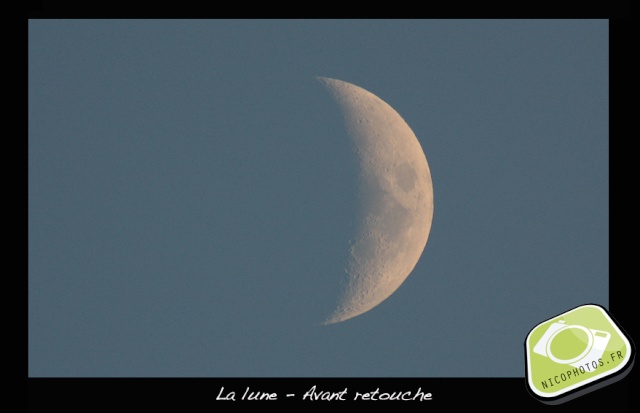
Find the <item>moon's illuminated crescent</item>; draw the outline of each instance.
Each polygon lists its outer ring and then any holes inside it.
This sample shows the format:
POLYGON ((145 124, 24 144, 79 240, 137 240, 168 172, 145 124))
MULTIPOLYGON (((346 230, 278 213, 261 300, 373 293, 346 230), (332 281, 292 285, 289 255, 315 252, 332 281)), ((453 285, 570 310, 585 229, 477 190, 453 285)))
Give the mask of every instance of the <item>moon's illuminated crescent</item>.
POLYGON ((360 203, 361 207, 357 232, 351 247, 349 261, 346 268, 347 278, 336 309, 323 324, 337 323, 352 318, 368 311, 379 304, 396 291, 414 269, 426 245, 431 227, 433 212, 433 189, 430 171, 423 149, 410 127, 392 107, 370 92, 352 84, 334 79, 319 77, 339 104, 344 115, 346 126, 358 157, 359 169, 360 203))

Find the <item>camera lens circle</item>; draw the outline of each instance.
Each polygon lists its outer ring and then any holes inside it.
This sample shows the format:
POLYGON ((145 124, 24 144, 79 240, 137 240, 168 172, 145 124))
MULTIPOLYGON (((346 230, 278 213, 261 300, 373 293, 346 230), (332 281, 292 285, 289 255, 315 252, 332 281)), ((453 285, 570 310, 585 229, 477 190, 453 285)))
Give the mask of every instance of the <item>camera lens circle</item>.
POLYGON ((589 353, 593 345, 593 336, 587 328, 577 325, 569 325, 554 332, 547 342, 546 351, 549 358, 555 362, 561 364, 569 364, 580 360, 589 353), (578 342, 584 343, 584 340, 576 336, 579 334, 584 335, 570 330, 575 330, 574 329, 585 333, 588 341, 585 348, 578 356, 571 358, 559 358, 554 355, 551 349, 552 343, 557 336, 562 333, 564 337, 559 337, 563 342, 555 348, 564 350, 561 352, 576 350, 575 345, 578 342), (569 343, 566 343, 566 337, 570 337, 569 343))

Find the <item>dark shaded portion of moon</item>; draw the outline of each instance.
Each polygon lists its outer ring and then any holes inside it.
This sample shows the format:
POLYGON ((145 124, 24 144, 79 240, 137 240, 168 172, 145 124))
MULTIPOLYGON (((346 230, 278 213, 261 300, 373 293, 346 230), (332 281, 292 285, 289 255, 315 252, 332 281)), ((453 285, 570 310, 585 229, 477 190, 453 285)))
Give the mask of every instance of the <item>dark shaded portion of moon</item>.
POLYGON ((350 242, 357 229, 356 222, 359 207, 358 190, 358 164, 351 140, 345 128, 342 113, 330 95, 318 83, 305 78, 302 83, 296 85, 301 92, 291 96, 300 100, 291 101, 274 123, 284 125, 282 132, 287 138, 286 156, 268 167, 270 171, 281 170, 287 174, 287 182, 295 182, 286 188, 281 188, 270 172, 263 178, 280 199, 279 205, 287 209, 288 222, 271 223, 273 227, 283 227, 295 235, 275 239, 271 248, 278 246, 278 252, 261 272, 268 274, 279 274, 276 280, 262 282, 284 291, 290 291, 290 302, 269 302, 270 307, 282 309, 282 320, 302 326, 319 325, 335 308, 346 274, 346 267, 350 253, 350 242), (315 134, 322 136, 320 140, 309 141, 307 126, 311 124, 315 134), (291 122, 292 117, 300 120, 291 122))
POLYGON ((415 169, 405 162, 399 166, 395 172, 395 176, 394 177, 397 185, 405 191, 410 191, 414 188, 417 176, 415 169))

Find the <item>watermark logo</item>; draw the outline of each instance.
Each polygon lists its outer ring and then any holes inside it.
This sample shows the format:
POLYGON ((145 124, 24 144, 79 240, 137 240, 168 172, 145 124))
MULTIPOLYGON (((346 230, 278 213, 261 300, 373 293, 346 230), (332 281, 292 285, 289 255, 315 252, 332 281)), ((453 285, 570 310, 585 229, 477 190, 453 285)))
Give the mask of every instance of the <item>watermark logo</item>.
POLYGON ((635 350, 632 343, 605 309, 598 305, 590 304, 577 307, 535 326, 528 334, 525 342, 527 387, 530 393, 539 400, 548 404, 559 404, 622 379, 632 368, 635 350))

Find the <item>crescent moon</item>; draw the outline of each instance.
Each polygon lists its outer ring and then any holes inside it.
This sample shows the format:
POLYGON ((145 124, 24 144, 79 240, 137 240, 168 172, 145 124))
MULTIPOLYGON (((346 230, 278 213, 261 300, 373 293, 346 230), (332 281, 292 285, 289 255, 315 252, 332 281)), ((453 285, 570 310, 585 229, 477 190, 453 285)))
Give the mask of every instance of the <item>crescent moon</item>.
POLYGON ((425 248, 431 227, 433 214, 433 188, 430 170, 423 150, 413 131, 396 111, 379 97, 360 87, 337 79, 318 77, 338 103, 344 116, 346 127, 358 159, 358 180, 360 209, 355 239, 351 243, 349 259, 346 268, 347 275, 335 310, 322 324, 329 324, 341 322, 365 313, 378 305, 396 291, 414 269, 425 248))

